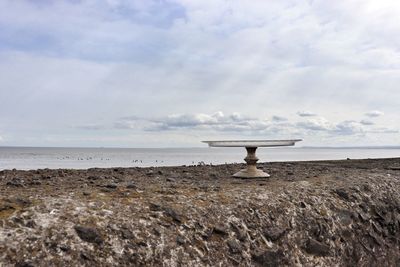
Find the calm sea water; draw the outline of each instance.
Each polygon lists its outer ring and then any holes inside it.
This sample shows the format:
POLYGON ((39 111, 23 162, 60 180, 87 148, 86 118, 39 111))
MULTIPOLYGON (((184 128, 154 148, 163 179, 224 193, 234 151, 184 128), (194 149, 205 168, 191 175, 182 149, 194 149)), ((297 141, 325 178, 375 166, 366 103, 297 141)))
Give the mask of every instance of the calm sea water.
MULTIPOLYGON (((5 169, 10 169, 67 168, 82 169, 94 167, 135 167, 158 166, 174 166, 198 164, 200 162, 216 164, 233 163, 243 162, 246 153, 244 148, 129 148, 62 148, 0 147, 0 170, 5 169)), ((260 162, 269 161, 291 161, 314 160, 339 159, 381 158, 400 157, 400 148, 313 148, 291 147, 283 147, 281 148, 259 148, 257 152, 260 162)))

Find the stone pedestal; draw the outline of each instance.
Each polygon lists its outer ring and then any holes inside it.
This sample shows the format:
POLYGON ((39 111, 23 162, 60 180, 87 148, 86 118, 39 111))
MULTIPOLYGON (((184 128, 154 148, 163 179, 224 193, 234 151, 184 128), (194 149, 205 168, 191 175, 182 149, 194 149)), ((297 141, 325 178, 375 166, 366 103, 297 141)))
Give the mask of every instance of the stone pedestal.
POLYGON ((265 178, 271 176, 268 174, 261 170, 256 168, 256 164, 259 159, 256 156, 256 151, 257 147, 246 147, 247 152, 247 156, 243 159, 246 161, 247 165, 246 169, 243 169, 233 175, 233 177, 240 178, 265 178))

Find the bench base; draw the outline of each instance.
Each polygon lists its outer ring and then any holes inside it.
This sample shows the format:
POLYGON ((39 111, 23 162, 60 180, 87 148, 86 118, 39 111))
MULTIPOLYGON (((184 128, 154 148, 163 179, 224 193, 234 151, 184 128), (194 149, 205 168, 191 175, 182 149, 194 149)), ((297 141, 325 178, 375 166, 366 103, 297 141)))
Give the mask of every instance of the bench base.
POLYGON ((233 177, 238 178, 266 178, 271 176, 267 173, 259 169, 254 170, 250 170, 246 168, 247 169, 243 169, 233 175, 233 177))

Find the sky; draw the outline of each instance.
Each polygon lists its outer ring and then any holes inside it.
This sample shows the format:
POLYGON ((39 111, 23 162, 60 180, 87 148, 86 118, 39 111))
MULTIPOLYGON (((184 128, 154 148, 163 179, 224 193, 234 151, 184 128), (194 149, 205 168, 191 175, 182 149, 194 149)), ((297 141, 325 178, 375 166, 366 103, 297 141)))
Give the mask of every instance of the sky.
POLYGON ((0 146, 74 146, 97 147, 192 147, 203 146, 201 140, 238 139, 303 139, 302 146, 341 146, 400 145, 400 0, 346 0, 340 1, 302 0, 197 0, 152 1, 92 0, 0 0, 0 146))

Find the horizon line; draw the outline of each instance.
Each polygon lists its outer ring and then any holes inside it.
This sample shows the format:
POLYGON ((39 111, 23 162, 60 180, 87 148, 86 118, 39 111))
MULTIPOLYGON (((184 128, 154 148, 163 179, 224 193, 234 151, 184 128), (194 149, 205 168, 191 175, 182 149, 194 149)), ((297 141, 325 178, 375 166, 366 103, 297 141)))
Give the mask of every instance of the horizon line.
MULTIPOLYGON (((173 147, 169 146, 161 147, 132 147, 110 146, 27 146, 11 145, 1 146, 0 144, 0 148, 68 148, 72 148, 70 149, 76 148, 91 149, 89 148, 96 149, 181 149, 204 148, 210 148, 206 146, 192 146, 182 147, 184 146, 178 147, 180 146, 173 147)), ((304 148, 309 148, 314 149, 312 148, 325 149, 358 149, 356 148, 372 149, 376 148, 377 149, 400 149, 400 145, 361 145, 359 146, 292 146, 289 148, 297 148, 295 149, 304 148)))

